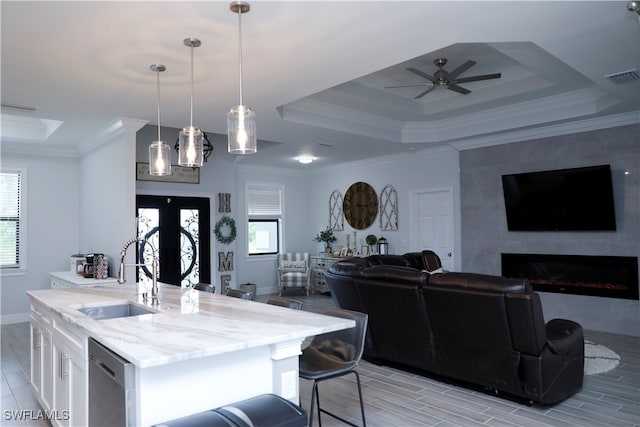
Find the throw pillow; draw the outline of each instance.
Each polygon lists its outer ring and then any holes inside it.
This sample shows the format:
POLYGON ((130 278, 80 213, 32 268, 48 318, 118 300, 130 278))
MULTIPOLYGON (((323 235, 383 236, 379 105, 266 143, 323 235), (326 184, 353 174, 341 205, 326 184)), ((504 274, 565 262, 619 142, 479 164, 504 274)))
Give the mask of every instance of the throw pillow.
POLYGON ((304 271, 306 267, 306 265, 305 261, 282 261, 281 264, 281 269, 288 270, 304 271))

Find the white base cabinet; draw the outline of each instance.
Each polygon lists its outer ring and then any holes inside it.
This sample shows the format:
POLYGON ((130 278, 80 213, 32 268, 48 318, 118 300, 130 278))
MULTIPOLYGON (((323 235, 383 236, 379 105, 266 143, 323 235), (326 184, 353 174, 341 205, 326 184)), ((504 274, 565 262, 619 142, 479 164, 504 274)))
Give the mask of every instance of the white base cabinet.
POLYGON ((34 392, 44 410, 50 415, 50 421, 53 426, 80 426, 87 425, 88 419, 88 407, 87 403, 88 389, 86 337, 79 328, 63 320, 60 316, 37 304, 32 303, 31 310, 31 383, 34 392))

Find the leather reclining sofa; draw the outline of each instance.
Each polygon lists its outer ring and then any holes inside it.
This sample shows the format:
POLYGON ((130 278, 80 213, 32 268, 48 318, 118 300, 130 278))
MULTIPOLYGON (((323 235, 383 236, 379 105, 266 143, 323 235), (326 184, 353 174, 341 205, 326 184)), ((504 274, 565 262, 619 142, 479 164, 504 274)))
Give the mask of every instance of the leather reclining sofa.
POLYGON ((350 258, 334 263, 324 275, 336 307, 368 313, 369 320, 364 357, 374 363, 398 365, 434 374, 442 379, 451 379, 489 392, 532 403, 553 404, 561 401, 580 390, 583 382, 584 356, 584 340, 582 327, 571 320, 555 319, 545 324, 540 299, 526 279, 514 279, 471 273, 448 272, 433 274, 427 272, 430 251, 394 255, 375 255, 364 258, 350 258))

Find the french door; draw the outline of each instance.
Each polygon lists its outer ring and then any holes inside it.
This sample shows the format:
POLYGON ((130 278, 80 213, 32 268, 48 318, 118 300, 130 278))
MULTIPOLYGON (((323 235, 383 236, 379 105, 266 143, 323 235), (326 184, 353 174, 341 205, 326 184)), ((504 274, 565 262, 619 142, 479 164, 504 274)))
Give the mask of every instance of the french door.
POLYGON ((137 195, 137 206, 138 237, 145 240, 138 247, 139 260, 147 265, 138 270, 139 277, 151 277, 151 259, 156 254, 159 259, 159 270, 158 281, 180 286, 192 286, 201 282, 210 283, 210 211, 208 198, 137 195))

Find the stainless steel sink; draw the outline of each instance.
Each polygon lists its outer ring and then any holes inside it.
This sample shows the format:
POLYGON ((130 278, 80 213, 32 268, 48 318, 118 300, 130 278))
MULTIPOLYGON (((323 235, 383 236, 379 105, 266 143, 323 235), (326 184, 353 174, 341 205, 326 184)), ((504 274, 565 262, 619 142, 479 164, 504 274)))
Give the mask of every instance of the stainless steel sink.
POLYGON ((120 303, 116 304, 95 305, 87 306, 83 306, 76 309, 84 314, 97 320, 101 320, 150 314, 157 313, 154 310, 130 303, 120 303))

